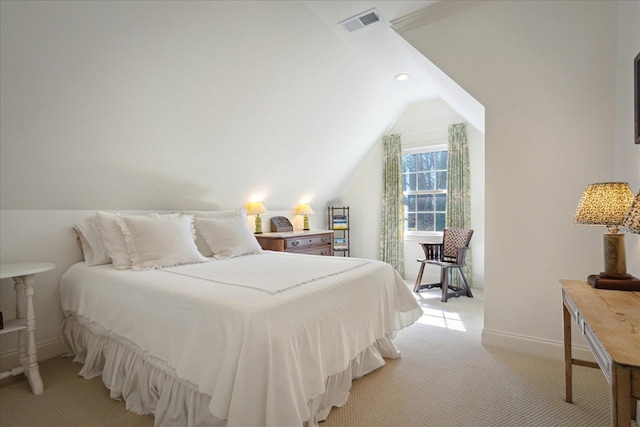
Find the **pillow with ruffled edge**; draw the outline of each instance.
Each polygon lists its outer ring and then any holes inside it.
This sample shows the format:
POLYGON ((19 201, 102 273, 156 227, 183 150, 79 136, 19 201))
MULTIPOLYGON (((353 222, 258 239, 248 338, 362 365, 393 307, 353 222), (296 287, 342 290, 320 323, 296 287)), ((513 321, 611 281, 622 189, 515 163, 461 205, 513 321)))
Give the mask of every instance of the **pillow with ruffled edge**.
MULTIPOLYGON (((191 215, 195 218, 211 218, 230 217, 242 215, 243 209, 231 210, 209 211, 183 211, 182 215, 191 215)), ((196 244, 199 251, 203 256, 209 257, 213 257, 213 253, 201 232, 199 231, 196 222, 195 226, 196 234, 196 244)))
POLYGON ((109 257, 111 258, 114 269, 131 269, 131 263, 122 232, 121 228, 118 222, 119 214, 115 213, 101 212, 96 213, 98 219, 97 222, 109 257))
POLYGON ((144 270, 205 262, 210 261, 198 252, 193 236, 193 217, 189 215, 177 216, 179 217, 169 216, 120 216, 118 220, 129 256, 134 270, 144 270))
POLYGON ((251 254, 263 253, 263 251, 257 240, 249 227, 248 221, 244 210, 242 215, 237 215, 228 217, 210 218, 194 218, 197 230, 199 230, 216 259, 226 259, 251 254))
MULTIPOLYGON (((96 213, 98 227, 108 255, 115 269, 131 269, 131 261, 126 246, 120 225, 118 221, 120 214, 100 211, 96 213)), ((159 213, 150 213, 145 215, 128 215, 139 217, 179 217, 180 213, 157 214, 159 213)), ((192 237, 195 239, 195 230, 192 237)))
POLYGON ((86 218, 80 223, 76 224, 73 228, 76 232, 80 240, 85 262, 88 266, 107 264, 111 263, 111 259, 109 258, 105 244, 103 240, 101 232, 99 228, 97 215, 93 215, 93 216, 86 218))

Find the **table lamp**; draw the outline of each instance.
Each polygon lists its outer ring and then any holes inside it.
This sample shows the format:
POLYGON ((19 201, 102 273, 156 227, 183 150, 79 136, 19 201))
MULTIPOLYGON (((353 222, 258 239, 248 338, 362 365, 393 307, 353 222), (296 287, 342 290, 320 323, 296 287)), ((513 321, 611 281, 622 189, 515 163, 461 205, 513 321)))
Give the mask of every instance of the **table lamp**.
POLYGON ((255 222, 255 234, 262 234, 262 221, 260 217, 261 214, 267 214, 268 212, 264 205, 260 202, 253 202, 248 205, 247 211, 247 215, 256 215, 255 222))
POLYGON ((300 204, 295 212, 299 215, 304 215, 304 219, 303 230, 307 231, 310 230, 309 226, 308 215, 310 214, 314 214, 314 212, 310 206, 309 204, 300 204))
POLYGON ((587 282, 596 288, 630 290, 640 285, 640 280, 626 273, 626 259, 624 239, 624 234, 620 233, 619 229, 626 217, 633 200, 633 195, 628 184, 619 182, 593 183, 585 189, 579 202, 574 218, 575 224, 597 225, 608 226, 608 232, 604 234, 604 271, 597 275, 589 275, 587 282))

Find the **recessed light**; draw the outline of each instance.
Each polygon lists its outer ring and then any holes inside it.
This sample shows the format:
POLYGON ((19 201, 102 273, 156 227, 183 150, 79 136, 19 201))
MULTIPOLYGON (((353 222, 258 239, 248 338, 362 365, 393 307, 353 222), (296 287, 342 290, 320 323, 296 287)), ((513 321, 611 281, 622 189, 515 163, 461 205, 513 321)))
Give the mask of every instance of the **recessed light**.
POLYGON ((404 81, 408 79, 409 78, 409 74, 403 73, 395 76, 395 79, 399 81, 404 81))

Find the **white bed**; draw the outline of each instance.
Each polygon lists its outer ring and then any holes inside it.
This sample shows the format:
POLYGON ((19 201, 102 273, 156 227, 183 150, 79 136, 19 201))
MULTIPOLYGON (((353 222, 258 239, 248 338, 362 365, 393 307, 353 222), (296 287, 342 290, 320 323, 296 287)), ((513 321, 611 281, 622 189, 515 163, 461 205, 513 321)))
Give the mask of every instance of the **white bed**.
POLYGON ((85 364, 79 374, 89 378, 101 375, 113 398, 124 398, 130 411, 154 414, 156 425, 197 426, 313 426, 326 418, 332 406, 341 406, 346 402, 352 380, 382 366, 385 358, 396 358, 400 354, 391 341, 394 332, 412 324, 423 314, 413 296, 397 272, 386 263, 362 259, 298 255, 265 251, 261 253, 174 267, 142 271, 114 269, 110 264, 90 266, 83 262, 73 265, 61 278, 62 307, 65 314, 61 335, 78 362, 85 364))

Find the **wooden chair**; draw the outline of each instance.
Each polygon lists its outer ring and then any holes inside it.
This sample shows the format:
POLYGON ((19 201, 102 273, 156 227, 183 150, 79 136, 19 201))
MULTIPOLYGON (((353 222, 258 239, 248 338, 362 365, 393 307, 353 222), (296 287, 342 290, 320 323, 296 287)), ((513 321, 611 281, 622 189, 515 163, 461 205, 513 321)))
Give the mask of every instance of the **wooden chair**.
POLYGON ((417 279, 414 288, 414 292, 418 292, 422 289, 431 289, 437 287, 442 288, 442 293, 441 302, 447 302, 448 297, 456 297, 462 295, 473 297, 467 281, 462 269, 465 265, 466 253, 469 249, 469 244, 474 230, 464 229, 448 228, 444 230, 443 243, 420 243, 425 253, 425 258, 416 260, 421 263, 417 279), (441 268, 440 282, 429 284, 421 284, 424 269, 426 264, 434 265, 441 268), (464 287, 457 287, 450 284, 448 279, 449 271, 455 269, 457 271, 464 287))

